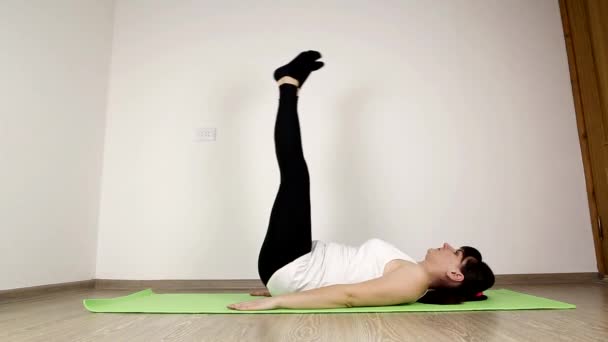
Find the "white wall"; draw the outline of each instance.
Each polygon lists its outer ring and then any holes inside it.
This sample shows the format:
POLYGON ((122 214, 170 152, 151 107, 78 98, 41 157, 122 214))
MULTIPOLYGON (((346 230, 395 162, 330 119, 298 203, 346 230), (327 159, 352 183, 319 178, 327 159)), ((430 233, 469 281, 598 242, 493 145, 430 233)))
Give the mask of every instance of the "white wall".
POLYGON ((0 290, 91 279, 95 272, 96 241, 105 111, 112 29, 113 1, 10 1, 0 2, 0 290))
POLYGON ((313 238, 356 245, 373 236, 388 240, 416 258, 443 242, 476 245, 497 273, 596 272, 582 165, 564 43, 557 1, 308 1, 304 4, 272 1, 118 1, 116 11, 102 188, 97 278, 134 279, 212 279, 257 278, 257 257, 280 179, 272 140, 278 93, 272 78, 273 70, 307 48, 322 51, 327 66, 310 77, 301 92, 300 112, 304 149, 311 176, 313 238), (218 141, 211 143, 195 143, 192 138, 195 127, 218 127, 218 141))

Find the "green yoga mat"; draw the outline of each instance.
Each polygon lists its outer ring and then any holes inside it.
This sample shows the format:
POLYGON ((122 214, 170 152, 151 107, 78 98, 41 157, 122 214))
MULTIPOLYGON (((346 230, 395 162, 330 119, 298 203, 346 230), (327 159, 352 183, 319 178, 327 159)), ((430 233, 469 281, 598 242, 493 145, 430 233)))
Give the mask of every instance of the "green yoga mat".
POLYGON ((228 304, 254 300, 262 297, 253 297, 246 293, 192 293, 170 294, 157 294, 148 289, 125 296, 108 299, 84 299, 84 305, 90 312, 119 313, 213 313, 222 314, 267 313, 275 314, 282 313, 349 313, 372 312, 418 312, 504 310, 555 309, 574 309, 575 305, 516 292, 504 289, 494 290, 488 290, 484 292, 489 298, 484 301, 470 302, 454 305, 435 305, 418 303, 388 306, 321 309, 285 309, 242 311, 227 309, 228 304))

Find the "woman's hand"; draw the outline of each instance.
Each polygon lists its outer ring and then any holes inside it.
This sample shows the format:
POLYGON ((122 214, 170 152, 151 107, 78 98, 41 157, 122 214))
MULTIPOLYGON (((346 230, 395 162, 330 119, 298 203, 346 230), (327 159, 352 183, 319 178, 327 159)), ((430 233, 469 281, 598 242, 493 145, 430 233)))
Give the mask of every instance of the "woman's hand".
POLYGON ((269 297, 266 298, 238 303, 233 304, 226 306, 229 308, 235 310, 243 311, 252 310, 270 310, 279 308, 278 297, 269 297))

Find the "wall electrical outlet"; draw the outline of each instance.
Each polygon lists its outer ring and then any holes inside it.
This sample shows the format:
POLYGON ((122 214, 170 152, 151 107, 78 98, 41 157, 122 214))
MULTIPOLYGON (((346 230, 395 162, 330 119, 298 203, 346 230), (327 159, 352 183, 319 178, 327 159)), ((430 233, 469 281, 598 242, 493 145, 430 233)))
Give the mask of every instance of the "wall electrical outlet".
POLYGON ((197 128, 195 132, 195 141, 199 142, 210 141, 215 141, 216 139, 216 128, 197 128))

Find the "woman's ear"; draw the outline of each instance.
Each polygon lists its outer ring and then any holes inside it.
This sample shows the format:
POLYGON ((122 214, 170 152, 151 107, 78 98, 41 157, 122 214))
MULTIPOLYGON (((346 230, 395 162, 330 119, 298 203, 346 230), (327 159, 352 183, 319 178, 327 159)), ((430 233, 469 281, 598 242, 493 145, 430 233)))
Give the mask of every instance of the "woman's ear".
POLYGON ((456 269, 451 269, 453 270, 448 270, 446 274, 448 278, 449 279, 456 282, 461 282, 464 280, 464 276, 460 270, 456 269))

